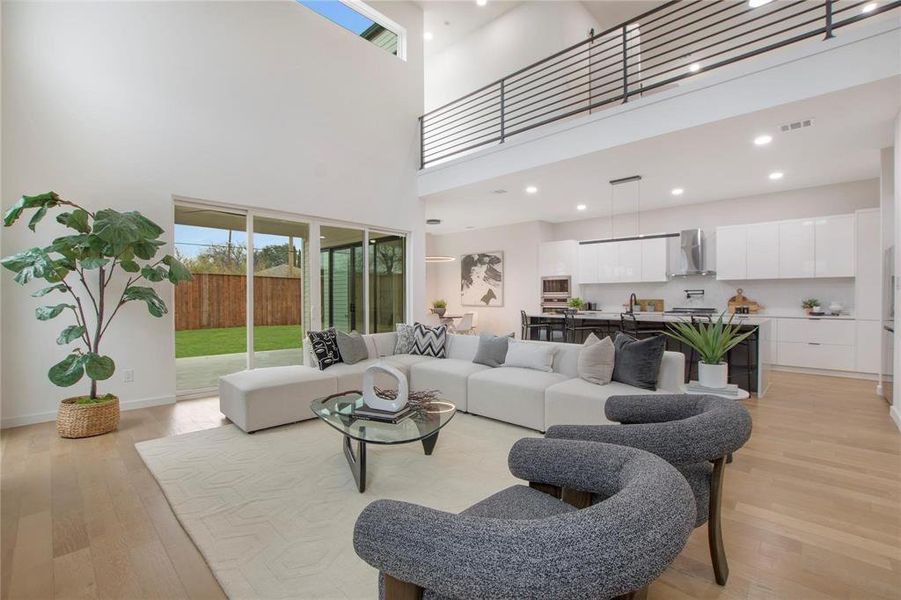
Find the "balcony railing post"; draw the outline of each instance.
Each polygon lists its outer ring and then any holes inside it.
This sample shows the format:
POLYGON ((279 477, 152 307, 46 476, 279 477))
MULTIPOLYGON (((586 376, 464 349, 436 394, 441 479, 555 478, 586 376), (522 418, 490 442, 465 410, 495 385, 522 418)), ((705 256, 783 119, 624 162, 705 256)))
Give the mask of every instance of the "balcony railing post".
POLYGON ((425 161, 424 133, 424 117, 420 115, 419 119, 420 135, 420 169, 424 169, 425 161))
POLYGON ((500 105, 500 142, 501 144, 505 142, 505 81, 501 79, 500 84, 500 93, 499 97, 500 105))
POLYGON ((622 29, 622 45, 623 59, 622 63, 623 75, 623 103, 628 102, 628 73, 627 69, 628 65, 627 48, 627 29, 625 24, 622 29))
POLYGON ((833 0, 825 0, 825 9, 826 13, 825 20, 825 28, 826 32, 824 40, 827 40, 835 37, 832 32, 833 26, 833 0))

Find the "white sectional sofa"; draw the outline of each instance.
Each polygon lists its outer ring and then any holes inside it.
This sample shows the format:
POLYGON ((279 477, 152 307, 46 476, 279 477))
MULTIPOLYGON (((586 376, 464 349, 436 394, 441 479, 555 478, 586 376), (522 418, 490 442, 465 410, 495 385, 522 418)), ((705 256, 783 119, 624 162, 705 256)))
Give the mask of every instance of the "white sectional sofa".
MULTIPOLYGON (((383 360, 407 375, 411 390, 437 390, 460 410, 541 431, 558 424, 605 424, 604 405, 609 396, 627 394, 684 393, 684 354, 665 351, 658 378, 658 389, 654 392, 614 382, 601 387, 578 378, 577 367, 581 345, 546 342, 528 342, 556 347, 552 373, 516 367, 489 367, 471 362, 478 348, 478 336, 448 335, 447 357, 443 359, 404 354, 394 355, 396 333, 364 335, 370 358, 352 365, 340 363, 320 372, 308 352, 304 350, 304 366, 265 368, 231 374, 220 379, 220 410, 230 420, 247 432, 315 417, 308 406, 313 400, 331 393, 359 390, 362 385, 363 372, 369 366, 383 360)), ((384 378, 380 384, 387 386, 391 382, 384 378)))

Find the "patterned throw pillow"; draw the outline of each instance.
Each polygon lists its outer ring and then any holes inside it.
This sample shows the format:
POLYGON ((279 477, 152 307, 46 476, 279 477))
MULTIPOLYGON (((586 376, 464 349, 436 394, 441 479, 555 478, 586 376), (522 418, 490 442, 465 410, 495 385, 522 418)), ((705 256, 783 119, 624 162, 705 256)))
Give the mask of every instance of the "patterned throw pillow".
POLYGON ((414 326, 402 323, 398 323, 396 326, 397 339, 394 351, 394 355, 401 354, 410 354, 412 350, 414 341, 414 326))
POLYGON ((435 327, 429 327, 420 323, 415 323, 413 327, 414 336, 412 348, 410 354, 416 355, 429 356, 439 358, 445 358, 446 352, 446 337, 447 325, 442 325, 435 327))
POLYGON ((311 345, 311 349, 320 370, 323 370, 335 364, 343 362, 340 353, 337 343, 337 334, 333 327, 323 331, 309 331, 308 335, 311 345))

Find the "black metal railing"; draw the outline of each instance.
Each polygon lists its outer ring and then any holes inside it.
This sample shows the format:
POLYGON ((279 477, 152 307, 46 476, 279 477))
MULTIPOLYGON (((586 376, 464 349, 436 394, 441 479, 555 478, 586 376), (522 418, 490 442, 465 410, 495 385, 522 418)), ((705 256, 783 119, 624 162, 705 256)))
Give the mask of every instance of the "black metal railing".
POLYGON ((678 81, 813 37, 834 38, 834 30, 900 7, 901 1, 845 0, 777 0, 753 8, 747 0, 674 0, 530 65, 420 117, 421 168, 494 144, 502 143, 510 137, 567 118, 582 115, 611 104, 627 102, 631 97, 659 92, 674 86, 678 81))

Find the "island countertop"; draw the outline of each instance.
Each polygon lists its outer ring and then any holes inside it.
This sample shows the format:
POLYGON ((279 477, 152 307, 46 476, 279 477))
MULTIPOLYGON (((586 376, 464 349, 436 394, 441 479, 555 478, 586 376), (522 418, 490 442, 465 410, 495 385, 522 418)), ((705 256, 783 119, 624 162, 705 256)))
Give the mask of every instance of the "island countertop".
MULTIPOLYGON (((634 316, 637 321, 654 322, 676 322, 688 320, 689 315, 680 315, 657 312, 635 312, 634 316)), ((574 314, 575 319, 590 320, 619 321, 623 313, 610 311, 580 311, 574 314)), ((735 314, 732 324, 754 326, 769 322, 769 318, 764 316, 744 315, 735 314)), ((564 315, 560 313, 533 313, 527 315, 531 318, 550 319, 563 319, 564 315)))

